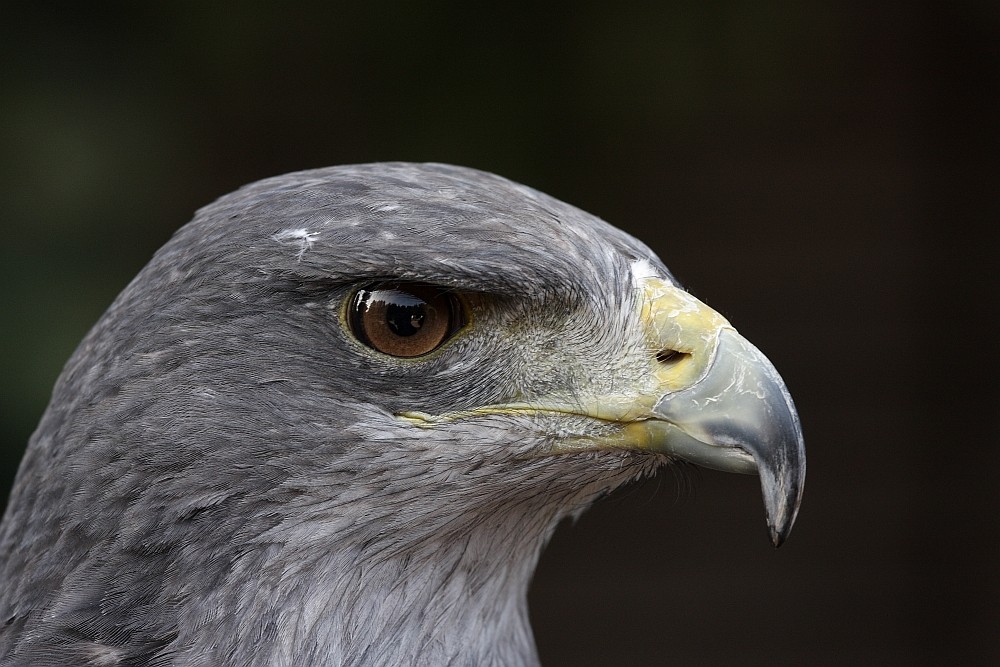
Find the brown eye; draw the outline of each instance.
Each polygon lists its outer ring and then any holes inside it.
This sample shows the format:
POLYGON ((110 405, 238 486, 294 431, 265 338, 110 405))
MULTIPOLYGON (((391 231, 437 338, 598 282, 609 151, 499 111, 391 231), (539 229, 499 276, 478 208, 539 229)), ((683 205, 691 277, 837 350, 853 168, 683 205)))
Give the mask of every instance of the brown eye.
POLYGON ((349 317, 351 329, 361 342, 382 353, 397 357, 416 357, 435 350, 464 324, 462 307, 456 296, 441 289, 429 285, 413 284, 399 284, 359 290, 353 297, 349 309, 349 317))

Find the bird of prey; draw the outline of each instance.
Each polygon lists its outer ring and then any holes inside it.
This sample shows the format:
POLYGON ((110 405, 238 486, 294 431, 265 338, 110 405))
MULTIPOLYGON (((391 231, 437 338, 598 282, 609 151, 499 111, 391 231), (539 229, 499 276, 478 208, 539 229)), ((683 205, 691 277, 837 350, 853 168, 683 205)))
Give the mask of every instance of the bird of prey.
POLYGON ((557 523, 611 490, 679 460, 730 471, 759 474, 771 539, 780 544, 796 519, 805 473, 804 443, 792 401, 773 365, 719 314, 684 291, 649 247, 598 218, 527 187, 488 173, 440 164, 378 163, 297 172, 251 184, 200 210, 154 257, 108 309, 67 363, 21 465, 0 532, 0 666, 533 665, 537 660, 525 595, 541 549, 557 523))

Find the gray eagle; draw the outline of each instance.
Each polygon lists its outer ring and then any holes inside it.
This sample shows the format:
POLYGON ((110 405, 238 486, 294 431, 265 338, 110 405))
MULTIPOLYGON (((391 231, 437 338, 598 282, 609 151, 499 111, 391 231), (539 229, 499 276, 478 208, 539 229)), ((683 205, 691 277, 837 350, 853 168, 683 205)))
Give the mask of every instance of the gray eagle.
POLYGON ((615 488, 680 460, 729 471, 760 474, 770 538, 779 545, 794 523, 803 488, 806 460, 798 418, 784 383, 769 361, 720 315, 684 291, 650 248, 598 218, 527 187, 478 170, 435 164, 379 163, 298 172, 253 183, 205 207, 158 252, 90 331, 63 370, 20 468, 0 532, 0 666, 119 666, 534 665, 537 661, 525 596, 540 552, 558 522, 615 488))

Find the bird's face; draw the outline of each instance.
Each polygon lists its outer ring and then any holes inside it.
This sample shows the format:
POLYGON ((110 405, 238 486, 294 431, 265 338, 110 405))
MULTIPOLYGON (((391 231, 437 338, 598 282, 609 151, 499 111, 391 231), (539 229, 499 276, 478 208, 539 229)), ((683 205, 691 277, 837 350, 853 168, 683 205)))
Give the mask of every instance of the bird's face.
POLYGON ((761 468, 772 537, 779 544, 791 527, 801 492, 801 437, 792 401, 772 365, 719 314, 673 284, 647 261, 619 254, 611 258, 611 284, 592 284, 592 296, 583 299, 577 283, 539 299, 509 298, 501 294, 460 292, 407 283, 359 288, 344 303, 342 328, 356 339, 355 353, 373 362, 372 372, 365 374, 375 394, 386 397, 382 417, 417 434, 454 443, 489 441, 479 430, 484 426, 502 434, 500 457, 523 460, 594 452, 626 455, 657 453, 723 470, 753 474, 761 468), (399 390, 399 376, 410 371, 420 375, 405 387, 425 386, 413 393, 399 390))
POLYGON ((659 259, 640 242, 582 211, 498 177, 447 166, 377 165, 307 172, 259 182, 206 207, 151 263, 145 283, 160 286, 133 299, 152 330, 139 346, 186 349, 184 396, 171 395, 167 402, 200 417, 195 428, 223 439, 240 438, 239 456, 275 462, 264 479, 251 473, 239 478, 253 496, 267 495, 263 485, 313 490, 342 485, 345 469, 364 477, 365 465, 403 480, 441 464, 452 472, 446 497, 489 496, 477 475, 461 473, 487 466, 496 498, 507 503, 515 490, 535 496, 556 480, 590 489, 579 502, 676 458, 736 472, 760 472, 773 540, 780 542, 791 527, 802 491, 804 455, 797 417, 782 381, 768 361, 721 316, 678 287, 659 259), (551 475, 561 467, 576 474, 551 475))

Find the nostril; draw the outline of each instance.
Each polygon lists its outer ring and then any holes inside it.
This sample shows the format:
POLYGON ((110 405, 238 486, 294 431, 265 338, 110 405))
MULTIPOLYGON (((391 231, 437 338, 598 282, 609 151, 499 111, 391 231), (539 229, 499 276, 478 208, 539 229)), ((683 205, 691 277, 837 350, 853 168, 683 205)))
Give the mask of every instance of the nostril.
POLYGON ((657 352, 656 357, 657 361, 662 364, 673 364, 688 356, 688 354, 670 349, 665 349, 657 352))

